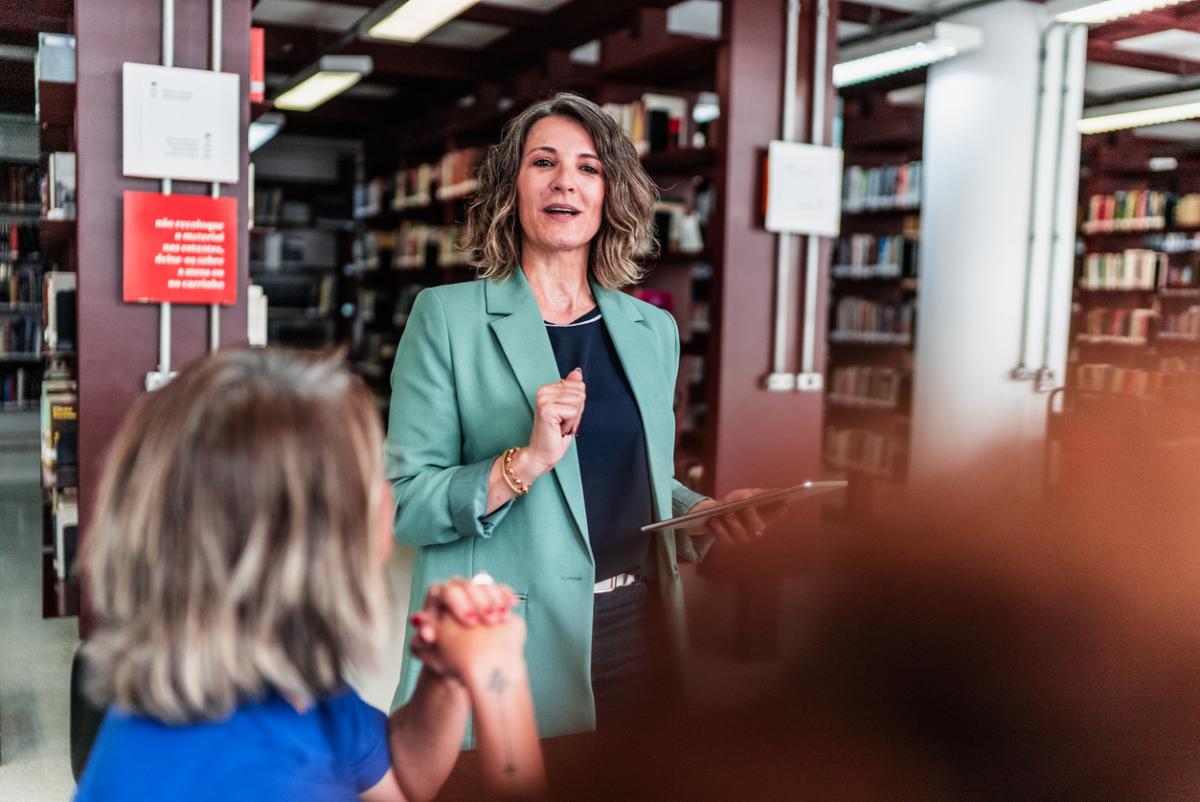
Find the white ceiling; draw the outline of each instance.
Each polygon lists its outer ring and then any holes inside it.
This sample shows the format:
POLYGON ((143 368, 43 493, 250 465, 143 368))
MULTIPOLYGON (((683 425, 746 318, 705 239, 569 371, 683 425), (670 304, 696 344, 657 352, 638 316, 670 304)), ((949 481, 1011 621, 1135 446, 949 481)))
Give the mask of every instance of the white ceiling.
POLYGON ((433 45, 469 49, 478 49, 483 48, 507 34, 511 29, 505 26, 456 19, 448 22, 421 40, 421 44, 433 45))
POLYGON ((1149 34, 1116 41, 1115 46, 1120 49, 1161 56, 1175 56, 1200 61, 1200 33, 1176 29, 1169 29, 1149 34))
POLYGON ((717 0, 686 0, 669 8, 667 14, 667 30, 672 33, 714 39, 719 39, 721 31, 721 3, 717 0))
POLYGON ((364 7, 331 2, 318 2, 314 0, 261 0, 252 12, 252 19, 259 23, 272 23, 297 25, 335 31, 347 31, 360 21, 370 9, 364 7))

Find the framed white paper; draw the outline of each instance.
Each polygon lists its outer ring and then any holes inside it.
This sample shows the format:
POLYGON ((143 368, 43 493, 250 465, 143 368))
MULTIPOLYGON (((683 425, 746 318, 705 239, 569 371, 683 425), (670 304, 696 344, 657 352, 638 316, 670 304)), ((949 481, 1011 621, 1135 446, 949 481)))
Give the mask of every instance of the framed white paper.
POLYGON ((238 74, 130 63, 123 64, 123 172, 125 176, 236 183, 239 176, 239 105, 240 78, 238 74))
POLYGON ((772 232, 836 237, 840 230, 843 151, 839 148, 772 140, 768 150, 767 203, 765 228, 772 232))

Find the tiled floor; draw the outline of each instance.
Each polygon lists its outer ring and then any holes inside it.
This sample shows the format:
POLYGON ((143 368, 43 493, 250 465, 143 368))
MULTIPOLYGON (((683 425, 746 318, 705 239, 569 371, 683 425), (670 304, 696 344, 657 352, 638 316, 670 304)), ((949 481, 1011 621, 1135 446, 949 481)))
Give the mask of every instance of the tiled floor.
POLYGON ((77 644, 77 623, 75 619, 42 620, 42 564, 41 491, 38 482, 38 454, 33 448, 0 451, 0 800, 16 802, 69 799, 75 786, 70 772, 68 742, 69 676, 71 659, 77 644))

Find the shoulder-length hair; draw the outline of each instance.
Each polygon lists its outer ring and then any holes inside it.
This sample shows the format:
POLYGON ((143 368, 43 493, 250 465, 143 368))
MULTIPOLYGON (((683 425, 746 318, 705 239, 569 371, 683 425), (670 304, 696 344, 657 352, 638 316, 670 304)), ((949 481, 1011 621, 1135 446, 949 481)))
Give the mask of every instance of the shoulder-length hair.
POLYGON ((563 92, 529 106, 505 125, 500 143, 490 147, 478 171, 478 188, 467 214, 467 225, 463 248, 470 255, 482 278, 500 280, 511 276, 520 262, 522 233, 518 217, 517 180, 528 132, 537 121, 550 116, 561 116, 578 122, 593 139, 606 183, 602 221, 591 246, 590 271, 604 288, 617 289, 639 282, 645 272, 638 260, 653 252, 652 219, 657 190, 642 165, 629 135, 605 112, 594 103, 578 95, 563 92))
POLYGON ((346 669, 373 665, 390 621, 389 601, 378 551, 382 490, 382 429, 368 390, 331 355, 312 357, 272 350, 228 350, 195 363, 164 388, 149 395, 122 426, 106 462, 93 523, 84 547, 85 572, 100 626, 87 644, 94 697, 169 723, 217 719, 229 714, 238 703, 275 691, 301 705, 340 690, 346 669))

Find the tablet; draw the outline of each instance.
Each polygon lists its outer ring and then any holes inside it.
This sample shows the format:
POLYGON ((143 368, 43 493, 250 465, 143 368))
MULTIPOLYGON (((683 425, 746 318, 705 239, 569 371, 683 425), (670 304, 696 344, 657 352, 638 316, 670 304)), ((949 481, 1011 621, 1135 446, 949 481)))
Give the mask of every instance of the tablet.
POLYGON ((641 528, 642 532, 651 532, 682 527, 706 521, 711 518, 749 508, 779 503, 786 503, 805 498, 814 497, 846 488, 848 483, 845 479, 834 481, 807 481, 790 487, 767 491, 758 495, 735 501, 716 505, 702 510, 648 525, 641 528))

